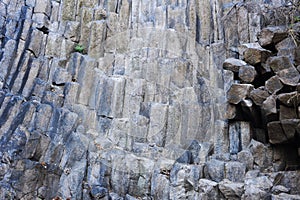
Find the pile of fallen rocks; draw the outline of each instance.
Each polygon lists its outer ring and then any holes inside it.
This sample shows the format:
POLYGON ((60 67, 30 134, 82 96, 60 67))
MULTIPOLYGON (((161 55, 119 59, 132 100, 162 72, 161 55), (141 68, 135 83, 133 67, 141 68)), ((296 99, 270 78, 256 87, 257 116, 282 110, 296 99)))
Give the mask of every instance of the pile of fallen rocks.
MULTIPOLYGON (((251 125, 251 137, 264 143, 269 143, 278 147, 287 146, 290 150, 285 162, 285 168, 289 167, 294 168, 299 164, 300 148, 300 84, 299 80, 300 62, 300 49, 299 45, 300 23, 295 23, 291 28, 276 26, 263 28, 258 37, 258 43, 250 43, 241 45, 239 50, 241 59, 233 58, 229 58, 224 61, 223 66, 226 75, 233 78, 229 83, 227 93, 228 102, 230 102, 228 116, 231 124, 240 121, 248 121, 251 125), (289 166, 287 165, 289 161, 295 161, 289 166)), ((234 149, 229 150, 234 152, 234 149)))

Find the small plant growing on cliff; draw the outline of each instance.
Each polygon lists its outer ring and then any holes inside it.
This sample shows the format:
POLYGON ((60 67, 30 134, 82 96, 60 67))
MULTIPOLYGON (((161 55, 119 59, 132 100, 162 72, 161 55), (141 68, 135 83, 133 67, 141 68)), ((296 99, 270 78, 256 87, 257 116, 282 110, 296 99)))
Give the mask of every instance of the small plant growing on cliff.
POLYGON ((300 16, 295 16, 294 19, 294 23, 296 23, 300 22, 300 16))
POLYGON ((84 52, 84 47, 82 45, 78 44, 77 44, 74 49, 76 53, 77 52, 82 53, 84 52))

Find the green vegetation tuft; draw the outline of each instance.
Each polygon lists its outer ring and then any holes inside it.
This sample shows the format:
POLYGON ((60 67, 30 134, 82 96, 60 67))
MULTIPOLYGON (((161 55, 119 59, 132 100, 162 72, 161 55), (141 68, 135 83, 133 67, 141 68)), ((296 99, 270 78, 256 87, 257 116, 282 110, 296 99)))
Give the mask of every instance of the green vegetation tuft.
POLYGON ((74 49, 76 53, 77 52, 82 53, 84 52, 84 47, 82 45, 78 44, 77 44, 74 49))

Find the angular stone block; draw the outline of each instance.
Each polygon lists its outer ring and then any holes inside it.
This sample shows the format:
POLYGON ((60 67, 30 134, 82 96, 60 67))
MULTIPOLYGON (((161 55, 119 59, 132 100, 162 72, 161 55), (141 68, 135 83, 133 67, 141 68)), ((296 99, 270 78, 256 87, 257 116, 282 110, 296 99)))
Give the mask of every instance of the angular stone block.
POLYGON ((251 65, 256 65, 261 63, 265 63, 267 60, 272 54, 272 52, 268 50, 264 49, 260 47, 255 47, 251 48, 247 48, 244 52, 244 60, 251 65))
POLYGON ((291 62, 289 58, 285 56, 274 56, 276 57, 271 57, 268 59, 266 64, 272 69, 272 71, 276 73, 284 69, 292 68, 294 67, 291 62))
POLYGON ((257 74, 257 73, 254 67, 249 65, 244 65, 246 66, 241 66, 239 69, 238 75, 241 80, 246 83, 252 83, 254 80, 257 74))
POLYGON ((288 132, 290 131, 285 132, 283 129, 282 125, 280 121, 274 121, 267 124, 268 129, 269 141, 272 144, 280 144, 285 143, 294 137, 295 132, 288 132))
POLYGON ((280 90, 282 89, 283 85, 280 81, 280 78, 276 75, 274 76, 273 76, 265 82, 265 87, 268 92, 272 94, 274 94, 280 90))
POLYGON ((201 195, 199 199, 217 199, 219 198, 218 183, 215 182, 210 180, 204 179, 200 179, 199 182, 197 190, 199 191, 201 195))
POLYGON ((230 180, 234 182, 243 182, 245 177, 246 168, 245 164, 238 162, 237 162, 232 161, 225 164, 225 172, 226 176, 225 177, 230 180))
POLYGON ((268 92, 265 90, 261 88, 259 88, 252 90, 250 93, 250 97, 256 105, 261 106, 266 99, 270 96, 268 92))
POLYGON ((285 27, 273 26, 268 26, 270 27, 263 28, 258 35, 258 40, 259 44, 263 47, 270 45, 274 45, 286 38, 288 35, 288 33, 285 27))
POLYGON ((296 92, 285 93, 279 94, 277 97, 278 100, 285 105, 291 107, 297 107, 300 103, 300 93, 295 91, 296 92))
POLYGON ((267 121, 273 120, 277 118, 277 113, 276 102, 276 98, 273 96, 269 96, 263 103, 261 107, 262 111, 262 117, 264 121, 265 122, 269 122, 267 121))
POLYGON ((239 70, 242 66, 246 66, 247 64, 247 63, 241 60, 234 58, 229 58, 225 60, 223 64, 223 69, 232 71, 233 72, 239 72, 239 70))
POLYGON ((244 192, 244 184, 242 183, 237 183, 230 181, 226 179, 223 180, 223 181, 219 183, 218 187, 221 192, 225 197, 226 199, 230 199, 235 200, 241 199, 242 195, 244 192))
POLYGON ((246 166, 246 171, 252 170, 253 169, 254 159, 250 151, 248 150, 244 150, 240 151, 237 155, 238 157, 238 161, 242 163, 246 166))
POLYGON ((296 119, 297 117, 297 112, 296 108, 284 106, 285 105, 280 105, 279 114, 279 120, 292 119, 296 119))
POLYGON ((227 94, 227 98, 229 103, 237 104, 243 100, 241 99, 244 99, 250 96, 250 93, 253 89, 253 85, 249 84, 232 84, 231 88, 228 90, 227 94))
POLYGON ((205 173, 206 177, 214 181, 219 182, 224 179, 225 175, 224 166, 225 168, 225 163, 222 161, 216 160, 214 159, 207 162, 205 168, 205 173))

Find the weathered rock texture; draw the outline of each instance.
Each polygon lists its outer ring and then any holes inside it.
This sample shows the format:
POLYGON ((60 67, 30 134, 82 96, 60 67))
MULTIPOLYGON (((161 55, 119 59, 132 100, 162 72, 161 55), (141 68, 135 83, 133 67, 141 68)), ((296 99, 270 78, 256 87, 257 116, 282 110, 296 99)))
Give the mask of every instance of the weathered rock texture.
POLYGON ((282 3, 278 1, 250 1, 245 3, 226 0, 195 1, 191 0, 99 0, 1 0, 0 6, 0 199, 221 199, 299 199, 300 189, 300 171, 294 171, 299 165, 299 103, 298 99, 300 54, 298 45, 299 27, 294 17, 299 16, 297 1, 282 3), (291 30, 287 30, 290 24, 294 25, 291 30))

